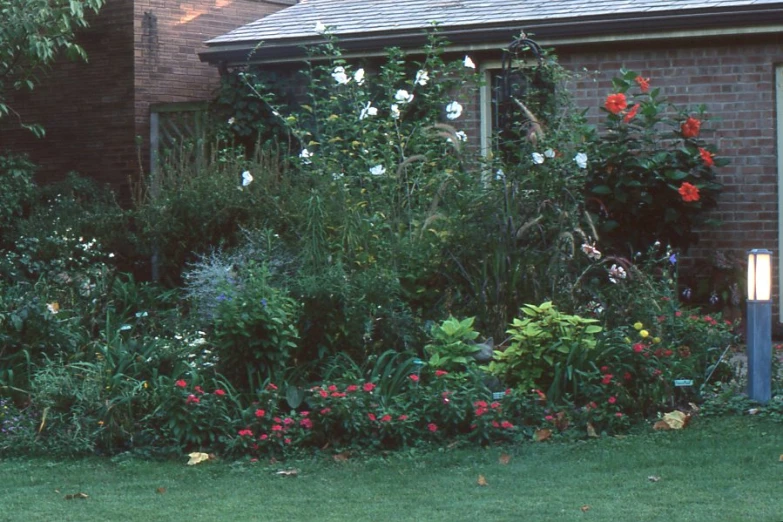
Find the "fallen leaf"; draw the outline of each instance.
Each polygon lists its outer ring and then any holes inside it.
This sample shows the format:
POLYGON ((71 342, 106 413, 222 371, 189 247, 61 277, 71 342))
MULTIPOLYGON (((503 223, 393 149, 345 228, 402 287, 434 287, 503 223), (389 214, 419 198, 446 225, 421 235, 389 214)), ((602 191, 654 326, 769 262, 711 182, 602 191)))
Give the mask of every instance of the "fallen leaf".
POLYGON ((209 460, 209 455, 205 453, 195 452, 189 454, 189 460, 187 463, 188 466, 196 465, 202 462, 209 460))
POLYGON ((270 465, 273 465, 278 463, 278 461, 275 457, 271 457, 269 461, 270 465))
POLYGON ((757 408, 752 408, 748 410, 748 414, 751 415, 756 415, 759 411, 759 409, 757 408))
POLYGON ((161 494, 165 494, 166 492, 166 488, 164 487, 159 487, 156 489, 156 493, 161 494))
POLYGON ((590 510, 591 507, 588 505, 584 505, 580 508, 582 512, 586 512, 590 510))
POLYGON ((450 449, 455 449, 460 443, 460 441, 454 441, 447 445, 447 448, 450 449))
POLYGON ((647 477, 650 482, 657 482, 661 480, 661 478, 660 476, 652 475, 647 477))
POLYGON ((478 477, 477 484, 480 486, 487 486, 488 484, 487 480, 486 480, 485 476, 480 474, 478 477))
POLYGON ((346 451, 333 455, 333 457, 334 461, 339 462, 344 462, 348 460, 350 456, 350 452, 346 451))
MULTIPOLYGON (((58 489, 53 490, 55 491, 55 493, 59 494, 62 492, 58 489)), ((783 461, 783 457, 782 455, 782 459, 783 461)))
POLYGON ((78 493, 65 495, 64 498, 65 500, 82 499, 86 499, 90 496, 82 492, 78 493))
POLYGON ((700 411, 700 407, 694 403, 693 402, 689 402, 689 406, 690 406, 692 412, 698 412, 700 411))
POLYGON ((500 455, 499 459, 499 463, 503 465, 508 465, 512 457, 508 454, 504 453, 500 455))
POLYGON ((586 427, 587 429, 587 436, 591 438, 598 438, 598 435, 593 424, 588 422, 586 427))
POLYGON ((779 460, 781 462, 783 462, 783 454, 781 454, 779 460))
POLYGON ((552 433, 553 432, 549 429, 546 428, 542 429, 536 430, 535 435, 535 440, 539 442, 545 441, 551 437, 552 433))
POLYGON ((297 469, 288 469, 286 470, 280 470, 276 472, 276 475, 280 476, 289 477, 295 477, 299 474, 297 469))
POLYGON ((653 425, 653 429, 656 430, 670 430, 672 429, 669 424, 665 421, 663 420, 659 420, 653 425))
POLYGON ((664 415, 662 420, 668 424, 671 429, 677 430, 682 429, 687 426, 690 419, 690 416, 680 411, 676 410, 664 415))

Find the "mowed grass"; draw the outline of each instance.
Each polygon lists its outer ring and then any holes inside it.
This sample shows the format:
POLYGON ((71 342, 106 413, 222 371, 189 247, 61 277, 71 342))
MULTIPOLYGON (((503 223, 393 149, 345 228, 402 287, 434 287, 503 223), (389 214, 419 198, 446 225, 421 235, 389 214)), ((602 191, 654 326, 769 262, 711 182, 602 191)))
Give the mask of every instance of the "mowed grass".
POLYGON ((336 462, 326 455, 274 464, 211 462, 188 468, 185 463, 95 458, 70 460, 6 459, 0 461, 0 521, 186 520, 331 521, 701 521, 783 521, 783 426, 754 418, 731 418, 696 422, 681 432, 651 432, 632 436, 577 442, 531 443, 510 447, 446 449, 427 452, 400 452, 385 458, 369 457, 336 462), (277 477, 276 470, 297 468, 297 477, 277 477), (80 492, 90 495, 84 500, 65 500, 63 496, 80 492), (507 465, 498 461, 503 453, 511 456, 507 465), (486 477, 486 487, 477 483, 479 475, 486 477))

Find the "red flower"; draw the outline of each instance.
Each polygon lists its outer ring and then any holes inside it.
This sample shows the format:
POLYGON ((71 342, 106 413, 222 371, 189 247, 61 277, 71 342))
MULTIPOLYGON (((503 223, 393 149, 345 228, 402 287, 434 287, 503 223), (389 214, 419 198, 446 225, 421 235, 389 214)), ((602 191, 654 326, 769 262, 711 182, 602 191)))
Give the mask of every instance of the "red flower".
POLYGON ((404 414, 403 414, 398 417, 398 420, 403 421, 407 420, 408 418, 408 416, 404 414))
POLYGON ((590 402, 588 406, 589 406, 593 409, 597 408, 597 404, 594 402, 590 402))
POLYGON ((320 414, 322 415, 326 415, 331 412, 331 409, 327 407, 320 410, 320 414))
POLYGON ((632 379, 632 375, 628 372, 625 372, 624 377, 625 381, 626 379, 627 381, 632 379))
POLYGON ((200 399, 195 396, 196 395, 190 394, 185 401, 187 405, 192 403, 197 404, 200 402, 200 399))
POLYGON ((267 390, 274 391, 278 390, 278 388, 275 384, 271 383, 269 383, 266 387, 267 390))
POLYGON ((505 390, 505 395, 510 395, 512 392, 513 391, 509 388, 505 390))
POLYGON ((605 374, 604 376, 603 374, 602 383, 605 384, 609 384, 611 381, 613 377, 613 375, 611 374, 605 374))
POLYGON ((635 77, 635 82, 639 85, 641 92, 645 93, 649 91, 650 84, 649 83, 649 78, 644 78, 640 76, 635 77))
POLYGON ((261 409, 257 409, 255 412, 255 416, 258 418, 264 417, 265 415, 265 410, 261 409))
POLYGON ((501 422, 501 427, 505 429, 513 429, 514 427, 514 425, 510 422, 506 420, 505 420, 501 422))
POLYGON ((195 386, 194 389, 197 393, 202 394, 204 394, 204 392, 201 386, 195 386))
POLYGON ((357 391, 358 387, 355 385, 349 385, 346 389, 345 391, 349 393, 351 393, 357 391))
POLYGON ((363 386, 363 390, 366 392, 372 392, 376 386, 374 383, 365 383, 363 386))
POLYGON ((328 393, 326 390, 321 389, 320 391, 319 389, 319 395, 323 398, 327 398, 329 394, 328 393))
POLYGON ((392 417, 388 414, 387 414, 380 418, 381 423, 382 422, 388 422, 392 420, 392 417))
POLYGON ((278 417, 274 417, 273 420, 275 423, 279 424, 283 421, 278 417))
POLYGON ((410 376, 409 374, 409 379, 414 382, 418 382, 419 380, 419 376, 415 374, 411 374, 410 376))
POLYGON ((622 92, 617 94, 611 94, 607 96, 605 103, 605 108, 613 114, 618 114, 627 107, 627 101, 625 96, 622 92))
POLYGON ((301 413, 300 411, 300 415, 303 417, 305 417, 309 416, 310 411, 303 411, 301 413))
POLYGON ((216 395, 221 397, 226 395, 226 392, 222 389, 216 389, 214 393, 216 395))
POLYGON ((617 412, 616 414, 615 412, 615 416, 619 418, 623 417, 623 413, 619 412, 617 412))
POLYGON ((474 407, 481 408, 487 408, 488 404, 487 406, 487 402, 479 400, 481 401, 476 401, 473 403, 474 407))
POLYGON ((175 386, 178 387, 183 388, 187 387, 187 384, 185 380, 180 379, 175 382, 175 386))
POLYGON ((287 426, 288 426, 294 423, 293 419, 287 417, 283 420, 283 424, 287 426))
POLYGON ((500 408, 500 403, 498 402, 493 402, 490 404, 490 408, 495 409, 500 408))
POLYGON ((682 312, 680 311, 675 311, 675 317, 680 317, 682 316, 682 312))
POLYGON ((540 390, 538 389, 533 389, 532 392, 537 394, 541 400, 546 400, 546 394, 540 390))
POLYGON ((688 182, 683 182, 681 186, 678 191, 682 198, 683 202, 694 202, 699 201, 700 197, 699 193, 699 189, 695 186, 688 182))
POLYGON ((333 397, 339 398, 347 396, 345 392, 334 392, 330 395, 333 397))
POLYGON ((617 400, 616 397, 612 396, 608 399, 609 404, 615 404, 617 400))
POLYGON ((478 407, 480 408, 476 408, 474 413, 475 413, 476 417, 481 416, 484 414, 488 411, 486 408, 478 407))
POLYGON ((306 429, 310 429, 313 427, 313 423, 311 419, 305 418, 300 421, 300 425, 306 429))
POLYGON ((427 427, 428 430, 433 433, 437 431, 438 429, 437 425, 433 423, 429 423, 427 427))
POLYGON ((435 374, 437 378, 438 377, 441 377, 448 374, 448 372, 443 370, 436 370, 435 374))
POLYGON ((283 426, 281 425, 277 424, 272 426, 272 431, 278 432, 283 430, 283 426))
POLYGON ((602 366, 600 369, 601 372, 605 372, 604 373, 608 371, 608 366, 602 366))
POLYGON ((688 117, 686 121, 681 125, 681 131, 684 138, 694 138, 698 136, 700 131, 701 121, 697 119, 692 117, 688 117))
POLYGON ((285 444, 291 444, 292 440, 289 438, 285 438, 284 441, 285 444))
POLYGON ((641 353, 644 349, 644 345, 641 343, 637 343, 633 345, 633 349, 635 353, 641 353))
POLYGON ((623 119, 626 124, 631 122, 631 120, 635 117, 638 112, 640 105, 638 104, 632 107, 625 115, 623 119))
POLYGON ((496 428, 499 428, 500 426, 500 424, 496 421, 492 421, 492 426, 496 428))
POLYGON ((258 438, 261 440, 267 440, 268 438, 268 434, 263 434, 258 438))
POLYGON ((672 356, 673 355, 673 351, 669 349, 668 349, 663 352, 663 356, 668 357, 672 356))
POLYGON ((368 413, 368 418, 372 421, 376 421, 376 416, 373 414, 372 413, 368 413))
POLYGON ((700 156, 704 163, 708 167, 712 167, 715 165, 714 160, 714 155, 706 149, 699 147, 699 152, 700 156))
POLYGON ((254 435, 253 434, 252 430, 248 429, 242 429, 244 430, 240 430, 238 433, 239 436, 247 436, 251 437, 254 435))
POLYGON ((333 392, 339 391, 338 390, 337 386, 333 384, 333 385, 328 386, 328 391, 333 392))
POLYGON ((555 418, 555 417, 551 415, 547 415, 546 417, 545 415, 545 420, 549 422, 553 422, 555 418))

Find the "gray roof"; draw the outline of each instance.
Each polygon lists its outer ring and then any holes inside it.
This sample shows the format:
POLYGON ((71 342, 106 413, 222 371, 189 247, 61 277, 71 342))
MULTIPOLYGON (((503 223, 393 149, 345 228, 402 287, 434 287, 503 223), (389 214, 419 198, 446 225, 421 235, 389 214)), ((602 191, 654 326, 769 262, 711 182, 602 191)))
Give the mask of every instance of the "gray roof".
POLYGON ((775 0, 302 0, 297 4, 208 41, 208 45, 237 42, 311 38, 315 35, 314 27, 318 21, 331 27, 334 34, 339 35, 427 28, 434 20, 445 27, 472 26, 516 21, 520 23, 573 18, 604 17, 638 15, 652 15, 666 11, 705 10, 751 7, 782 3, 775 0))
POLYGON ((201 60, 216 63, 237 63, 275 61, 293 61, 303 57, 302 46, 323 42, 323 37, 315 32, 317 22, 326 25, 339 37, 342 50, 360 54, 381 50, 392 45, 413 49, 422 46, 424 30, 437 21, 442 35, 455 47, 507 43, 523 29, 532 33, 537 40, 549 45, 561 40, 615 36, 710 29, 729 30, 767 26, 783 21, 783 0, 302 0, 296 4, 206 42, 208 49, 200 54, 201 60))

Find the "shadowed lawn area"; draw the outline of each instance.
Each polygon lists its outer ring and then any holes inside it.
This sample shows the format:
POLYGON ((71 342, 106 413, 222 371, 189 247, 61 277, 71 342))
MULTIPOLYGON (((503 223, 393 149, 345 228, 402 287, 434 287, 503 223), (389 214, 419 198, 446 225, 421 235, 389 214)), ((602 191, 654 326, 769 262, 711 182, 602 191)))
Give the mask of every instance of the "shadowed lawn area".
POLYGON ((326 455, 276 464, 209 462, 192 467, 184 466, 186 459, 176 462, 155 462, 132 459, 78 459, 74 460, 14 459, 0 461, 0 521, 181 520, 250 520, 377 521, 381 520, 474 521, 566 521, 570 520, 633 521, 783 521, 782 481, 783 425, 753 418, 732 418, 697 422, 680 432, 660 432, 583 442, 530 443, 513 447, 469 448, 428 452, 401 452, 387 458, 376 457, 335 462, 326 455), (297 468, 298 477, 276 477, 276 470, 297 468), (90 495, 84 500, 64 500, 63 496, 80 492, 90 495), (498 461, 503 452, 511 456, 509 464, 498 461), (480 473, 487 479, 486 487, 476 484, 480 473))

